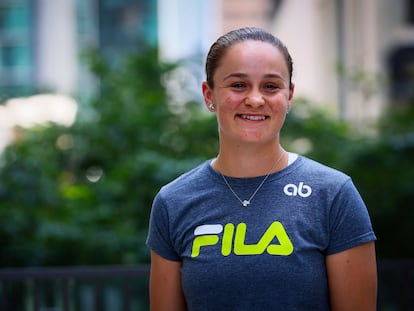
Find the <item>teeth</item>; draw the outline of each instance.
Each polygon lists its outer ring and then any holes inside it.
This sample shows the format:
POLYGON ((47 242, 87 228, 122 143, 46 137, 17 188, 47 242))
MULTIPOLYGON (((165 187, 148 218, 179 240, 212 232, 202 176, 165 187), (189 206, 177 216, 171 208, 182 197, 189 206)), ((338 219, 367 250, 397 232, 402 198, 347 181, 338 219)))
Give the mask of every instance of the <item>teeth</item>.
POLYGON ((241 118, 249 120, 256 121, 265 120, 266 117, 264 116, 259 116, 245 115, 241 115, 241 118))

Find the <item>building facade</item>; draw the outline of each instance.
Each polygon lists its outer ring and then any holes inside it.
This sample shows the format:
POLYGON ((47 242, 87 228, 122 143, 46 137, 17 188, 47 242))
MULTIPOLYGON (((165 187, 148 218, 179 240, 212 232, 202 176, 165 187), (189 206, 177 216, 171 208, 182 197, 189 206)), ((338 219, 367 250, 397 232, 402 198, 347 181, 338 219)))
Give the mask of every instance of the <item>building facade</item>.
POLYGON ((413 16, 414 1, 410 0, 389 1, 385 0, 312 0, 306 1, 290 0, 284 2, 278 18, 274 22, 274 33, 279 34, 291 50, 296 66, 297 95, 303 96, 315 101, 330 110, 339 117, 359 123, 376 120, 385 108, 398 102, 413 102, 414 77, 413 64, 414 31, 413 16))
POLYGON ((33 59, 34 51, 32 42, 34 37, 32 29, 33 19, 31 4, 29 0, 2 0, 0 3, 0 94, 0 99, 9 96, 22 93, 29 93, 34 80, 33 59))
POLYGON ((401 103, 413 102, 414 85, 413 70, 414 47, 413 0, 396 0, 391 2, 387 0, 262 0, 212 0, 208 6, 202 1, 178 0, 173 1, 159 0, 159 36, 162 55, 170 59, 178 59, 188 57, 195 49, 201 56, 198 61, 202 63, 208 48, 215 38, 231 29, 247 26, 261 27, 275 34, 288 46, 294 61, 294 77, 296 98, 301 97, 322 107, 334 116, 360 124, 367 124, 375 121, 388 106, 397 102, 401 103), (171 5, 176 8, 171 14, 171 5))
POLYGON ((296 97, 303 97, 342 118, 362 123, 377 118, 386 106, 392 103, 404 103, 413 99, 414 25, 413 0, 306 0, 209 0, 0 0, 0 94, 4 97, 24 95, 31 92, 48 91, 73 95, 93 89, 93 83, 84 64, 79 61, 79 54, 89 47, 96 47, 111 59, 115 59, 124 52, 134 50, 139 38, 159 44, 161 58, 168 61, 185 60, 193 66, 191 71, 196 89, 204 78, 203 62, 209 46, 220 35, 231 29, 246 26, 262 27, 280 37, 290 50, 294 61, 294 79, 296 86, 296 97))
POLYGON ((21 96, 37 92, 55 92, 70 95, 76 95, 84 89, 91 87, 91 81, 84 64, 80 60, 81 53, 90 48, 99 48, 109 59, 115 59, 122 53, 133 50, 138 43, 138 39, 143 37, 150 42, 157 42, 157 0, 0 0, 0 91, 3 97, 21 96))

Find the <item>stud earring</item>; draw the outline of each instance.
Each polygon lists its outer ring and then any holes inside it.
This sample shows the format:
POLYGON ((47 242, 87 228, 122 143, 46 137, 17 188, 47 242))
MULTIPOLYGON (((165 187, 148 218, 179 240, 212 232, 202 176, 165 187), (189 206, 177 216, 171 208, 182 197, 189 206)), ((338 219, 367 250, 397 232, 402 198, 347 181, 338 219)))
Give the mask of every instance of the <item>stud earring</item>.
POLYGON ((210 111, 215 111, 215 105, 212 103, 210 103, 210 105, 208 107, 210 111))

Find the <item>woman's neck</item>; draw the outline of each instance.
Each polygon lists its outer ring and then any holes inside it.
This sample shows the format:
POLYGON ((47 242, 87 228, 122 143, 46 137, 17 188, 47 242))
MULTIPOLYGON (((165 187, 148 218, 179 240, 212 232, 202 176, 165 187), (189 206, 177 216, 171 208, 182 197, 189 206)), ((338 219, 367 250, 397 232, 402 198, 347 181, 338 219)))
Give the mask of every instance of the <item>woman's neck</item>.
POLYGON ((287 152, 278 143, 274 146, 270 146, 267 148, 236 148, 236 150, 233 148, 229 150, 221 147, 218 155, 216 159, 212 164, 214 169, 226 176, 236 177, 241 178, 263 176, 280 170, 287 166, 288 158, 287 152))

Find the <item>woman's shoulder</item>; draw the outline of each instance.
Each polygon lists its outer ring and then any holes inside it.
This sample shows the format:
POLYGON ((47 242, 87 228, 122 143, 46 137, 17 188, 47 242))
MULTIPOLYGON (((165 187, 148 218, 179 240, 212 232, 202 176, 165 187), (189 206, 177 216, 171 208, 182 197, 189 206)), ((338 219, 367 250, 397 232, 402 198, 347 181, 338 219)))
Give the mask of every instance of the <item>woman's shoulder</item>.
POLYGON ((200 185, 205 182, 207 176, 211 175, 210 168, 210 164, 211 160, 207 160, 190 170, 182 174, 171 181, 162 187, 161 190, 163 192, 175 192, 180 191, 184 189, 189 189, 196 186, 200 185))
POLYGON ((316 177, 330 179, 338 181, 342 181, 344 182, 350 179, 350 176, 336 168, 327 165, 302 155, 299 155, 297 161, 297 169, 303 173, 312 177, 316 177))

